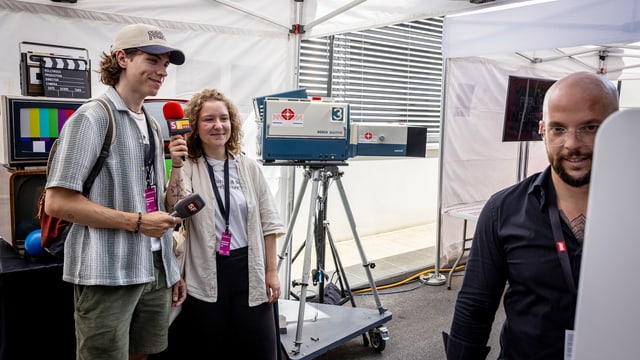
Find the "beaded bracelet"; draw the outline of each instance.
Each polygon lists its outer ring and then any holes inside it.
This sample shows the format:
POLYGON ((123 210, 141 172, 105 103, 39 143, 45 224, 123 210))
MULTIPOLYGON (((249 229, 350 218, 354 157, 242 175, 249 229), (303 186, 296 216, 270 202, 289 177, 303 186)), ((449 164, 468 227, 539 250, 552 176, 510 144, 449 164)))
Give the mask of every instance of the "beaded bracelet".
POLYGON ((136 226, 134 233, 139 233, 142 221, 142 213, 140 212, 138 212, 138 218, 136 226))

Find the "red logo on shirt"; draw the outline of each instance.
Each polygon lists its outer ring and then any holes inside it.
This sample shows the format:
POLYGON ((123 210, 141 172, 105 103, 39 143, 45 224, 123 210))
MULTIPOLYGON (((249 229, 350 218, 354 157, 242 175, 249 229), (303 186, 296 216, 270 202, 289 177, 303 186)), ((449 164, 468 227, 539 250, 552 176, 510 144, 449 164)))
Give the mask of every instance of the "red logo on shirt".
POLYGON ((566 245, 564 241, 560 241, 562 242, 557 242, 557 247, 559 252, 566 252, 567 250, 566 245))

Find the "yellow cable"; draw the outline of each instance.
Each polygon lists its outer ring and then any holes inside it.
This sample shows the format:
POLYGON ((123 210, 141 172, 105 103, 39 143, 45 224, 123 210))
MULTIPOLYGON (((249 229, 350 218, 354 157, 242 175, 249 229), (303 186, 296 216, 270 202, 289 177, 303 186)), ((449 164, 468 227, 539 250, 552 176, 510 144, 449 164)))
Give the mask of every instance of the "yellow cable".
MULTIPOLYGON (((420 276, 435 272, 435 269, 430 269, 423 271, 413 275, 408 278, 395 283, 390 284, 376 287, 376 290, 380 290, 389 288, 402 285, 410 281, 411 281, 420 276)), ((372 291, 372 288, 363 289, 352 291, 353 294, 358 294, 372 291)), ((458 271, 464 269, 465 265, 458 265, 453 271, 458 271)), ((444 268, 439 271, 444 272, 449 272, 452 270, 449 268, 444 268)))

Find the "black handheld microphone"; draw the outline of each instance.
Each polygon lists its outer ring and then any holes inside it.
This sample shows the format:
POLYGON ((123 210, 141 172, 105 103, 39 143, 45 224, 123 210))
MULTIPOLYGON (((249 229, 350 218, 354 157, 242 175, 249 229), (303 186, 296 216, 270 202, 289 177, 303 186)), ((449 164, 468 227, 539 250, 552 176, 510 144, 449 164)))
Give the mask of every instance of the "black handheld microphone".
POLYGON ((202 198, 198 193, 194 193, 178 201, 174 206, 174 211, 169 214, 172 216, 178 216, 182 218, 187 218, 194 215, 203 209, 205 205, 205 203, 202 198))

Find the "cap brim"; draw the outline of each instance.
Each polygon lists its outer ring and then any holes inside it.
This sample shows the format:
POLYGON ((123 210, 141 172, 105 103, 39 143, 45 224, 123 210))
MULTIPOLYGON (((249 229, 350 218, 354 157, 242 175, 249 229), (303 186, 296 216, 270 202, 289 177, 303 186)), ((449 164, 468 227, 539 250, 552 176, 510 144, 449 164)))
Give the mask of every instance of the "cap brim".
POLYGON ((182 65, 185 61, 185 57, 183 52, 177 49, 161 45, 149 45, 147 46, 142 46, 138 47, 138 49, 147 53, 158 55, 160 54, 169 53, 169 59, 172 64, 178 65, 182 65))

